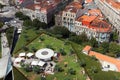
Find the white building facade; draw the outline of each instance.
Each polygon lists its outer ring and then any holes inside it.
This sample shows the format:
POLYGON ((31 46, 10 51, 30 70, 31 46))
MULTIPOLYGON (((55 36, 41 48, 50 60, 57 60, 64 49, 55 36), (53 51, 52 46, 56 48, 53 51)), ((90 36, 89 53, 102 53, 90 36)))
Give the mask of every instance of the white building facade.
MULTIPOLYGON (((119 35, 120 31, 120 4, 118 4, 112 0, 111 1, 113 2, 108 2, 105 0, 94 0, 95 3, 106 17, 112 24, 114 26, 113 29, 116 29, 119 35), (113 6, 113 3, 117 5, 119 6, 113 6)), ((118 3, 120 3, 119 1, 118 3)))

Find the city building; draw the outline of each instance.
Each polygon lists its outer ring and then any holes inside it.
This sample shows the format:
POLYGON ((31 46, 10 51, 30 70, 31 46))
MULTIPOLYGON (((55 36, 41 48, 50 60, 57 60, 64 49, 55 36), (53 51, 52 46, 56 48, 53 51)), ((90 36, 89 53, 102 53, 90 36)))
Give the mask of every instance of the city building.
POLYGON ((102 54, 91 50, 91 46, 86 46, 82 51, 83 53, 87 55, 92 57, 93 56, 99 60, 102 66, 102 70, 105 71, 115 71, 120 72, 120 60, 116 59, 112 57, 110 57, 106 55, 104 55, 102 54))
MULTIPOLYGON (((49 24, 52 19, 55 12, 60 5, 58 4, 62 3, 62 0, 34 0, 34 2, 31 1, 31 4, 27 4, 27 1, 25 0, 26 1, 26 5, 23 5, 22 9, 21 10, 24 14, 29 16, 32 20, 36 18, 42 22, 44 22, 48 24, 48 22, 49 24)), ((24 1, 23 2, 24 4, 24 1)))
POLYGON ((105 16, 107 20, 111 21, 110 22, 113 26, 112 25, 113 30, 116 30, 119 35, 120 31, 120 0, 94 0, 95 3, 99 8, 105 16))
POLYGON ((16 0, 15 2, 23 13, 31 18, 31 20, 35 19, 36 18, 42 22, 48 23, 47 24, 51 22, 51 21, 54 17, 54 14, 58 12, 63 8, 69 3, 73 0, 16 0))
POLYGON ((82 5, 78 2, 73 2, 68 5, 66 7, 63 11, 62 14, 62 26, 64 26, 70 30, 71 32, 73 30, 75 23, 74 25, 75 21, 75 20, 78 16, 77 15, 79 14, 80 10, 82 7, 82 5))
POLYGON ((110 35, 111 31, 111 28, 109 24, 104 21, 100 20, 102 18, 93 14, 95 13, 92 14, 94 15, 84 15, 80 17, 77 19, 76 18, 74 29, 73 31, 78 35, 82 34, 84 32, 90 40, 93 36, 94 39, 95 37, 97 41, 102 43, 103 42, 109 42, 110 35))
MULTIPOLYGON (((85 33, 89 39, 93 38, 91 37, 96 38, 97 41, 102 43, 103 42, 109 42, 111 31, 111 25, 109 24, 105 21, 104 22, 104 18, 100 10, 95 7, 87 6, 86 7, 82 9, 82 5, 77 1, 75 1, 71 3, 67 6, 66 7, 65 9, 57 14, 55 18, 55 22, 57 26, 64 26, 70 30, 71 32, 75 32, 78 36, 79 35, 83 33, 85 33)), ((86 4, 90 4, 89 3, 89 1, 91 5, 92 0, 86 0, 88 3, 86 4)))

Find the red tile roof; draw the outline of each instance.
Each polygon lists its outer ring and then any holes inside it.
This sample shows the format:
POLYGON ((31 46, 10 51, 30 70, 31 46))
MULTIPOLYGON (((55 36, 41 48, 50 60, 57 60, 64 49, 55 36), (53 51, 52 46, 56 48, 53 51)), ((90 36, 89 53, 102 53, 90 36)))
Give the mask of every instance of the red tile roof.
POLYGON ((84 0, 87 2, 85 3, 90 3, 94 1, 92 0, 84 0))
POLYGON ((92 47, 88 45, 84 47, 86 48, 82 49, 85 51, 90 51, 92 47))
POLYGON ((84 15, 80 17, 75 21, 83 22, 82 23, 82 25, 85 25, 86 27, 98 32, 110 32, 111 31, 111 27, 110 24, 106 23, 105 21, 99 20, 100 16, 92 16, 84 15))
POLYGON ((115 67, 117 67, 119 72, 120 72, 120 60, 116 59, 115 58, 104 55, 103 54, 92 51, 90 51, 89 54, 89 56, 95 56, 97 59, 108 62, 113 64, 117 66, 115 67))
POLYGON ((100 1, 105 1, 112 6, 117 9, 120 9, 120 2, 119 2, 116 0, 102 0, 100 1))
POLYGON ((82 8, 82 5, 78 2, 73 2, 71 3, 67 6, 66 7, 64 10, 65 11, 67 11, 75 13, 80 9, 82 8))
POLYGON ((37 8, 41 11, 45 12, 46 13, 53 9, 55 8, 53 7, 55 7, 62 1, 60 0, 35 0, 39 3, 35 3, 31 5, 26 6, 26 8, 33 10, 35 10, 37 8))

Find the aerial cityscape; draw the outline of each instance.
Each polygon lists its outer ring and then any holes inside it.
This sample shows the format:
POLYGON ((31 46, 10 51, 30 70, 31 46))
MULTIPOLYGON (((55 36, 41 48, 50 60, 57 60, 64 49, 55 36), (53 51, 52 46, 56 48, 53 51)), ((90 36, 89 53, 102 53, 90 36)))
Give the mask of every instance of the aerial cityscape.
POLYGON ((1 31, 0 40, 0 80, 120 80, 120 0, 0 0, 0 33, 1 31))

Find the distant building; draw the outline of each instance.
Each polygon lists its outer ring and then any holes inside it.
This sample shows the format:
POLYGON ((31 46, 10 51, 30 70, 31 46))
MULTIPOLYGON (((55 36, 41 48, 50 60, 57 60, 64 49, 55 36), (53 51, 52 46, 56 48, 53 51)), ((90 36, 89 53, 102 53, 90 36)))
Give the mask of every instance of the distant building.
POLYGON ((61 26, 62 24, 62 15, 61 17, 62 13, 63 12, 59 12, 56 16, 55 14, 55 25, 57 26, 61 26))
POLYGON ((26 3, 26 5, 23 0, 22 4, 23 2, 22 6, 23 8, 21 10, 24 14, 28 15, 32 20, 36 18, 42 22, 44 22, 48 24, 48 22, 49 24, 55 12, 60 5, 59 4, 63 2, 60 0, 34 0, 34 2, 31 1, 31 2, 31 4, 27 4, 28 3, 30 3, 30 2, 27 2, 28 1, 24 0, 26 1, 26 3))
POLYGON ((71 32, 73 30, 75 23, 74 25, 75 21, 76 17, 77 19, 77 15, 82 7, 82 5, 78 2, 73 2, 71 3, 67 6, 66 7, 63 11, 62 14, 62 26, 63 26, 67 27, 71 32))
POLYGON ((112 24, 113 25, 113 29, 117 31, 119 35, 120 31, 120 0, 94 0, 95 3, 106 17, 112 24))
POLYGON ((60 11, 65 6, 70 2, 73 0, 16 0, 16 4, 18 4, 20 6, 21 10, 24 14, 29 16, 32 20, 36 18, 42 22, 45 22, 46 24, 50 23, 50 22, 53 18, 55 13, 60 11))
MULTIPOLYGON (((111 32, 111 25, 106 22, 103 20, 104 18, 102 15, 101 11, 100 10, 95 8, 90 8, 88 7, 84 9, 83 10, 81 4, 77 1, 75 2, 70 3, 67 7, 66 5, 66 7, 63 11, 56 15, 55 20, 56 25, 59 26, 64 26, 70 30, 71 32, 75 32, 78 36, 79 35, 84 32, 84 34, 85 32, 87 36, 90 40, 93 36, 97 41, 102 42, 109 42, 109 40, 111 32)), ((85 0, 91 3, 92 0, 88 1, 90 0, 85 0)))
POLYGON ((104 21, 100 20, 101 18, 102 17, 94 16, 94 12, 92 16, 92 13, 89 17, 89 15, 84 15, 80 17, 77 19, 76 19, 75 23, 75 27, 73 31, 78 35, 84 33, 82 32, 86 33, 87 36, 90 40, 92 37, 96 38, 97 41, 102 42, 109 42, 110 35, 111 31, 111 26, 107 23, 104 21))
POLYGON ((91 46, 87 46, 81 51, 85 54, 91 56, 93 56, 99 60, 102 66, 102 70, 105 71, 115 71, 120 72, 120 60, 116 59, 112 57, 110 57, 106 55, 104 55, 102 54, 91 50, 91 46))

